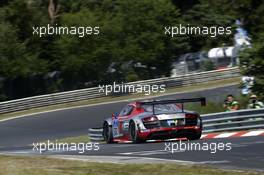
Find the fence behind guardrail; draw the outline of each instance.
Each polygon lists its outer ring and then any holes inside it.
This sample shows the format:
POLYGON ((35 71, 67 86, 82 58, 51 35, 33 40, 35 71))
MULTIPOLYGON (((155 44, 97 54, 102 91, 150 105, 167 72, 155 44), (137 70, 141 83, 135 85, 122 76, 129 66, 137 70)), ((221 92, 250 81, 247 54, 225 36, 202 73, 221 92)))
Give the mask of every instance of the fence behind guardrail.
MULTIPOLYGON (((15 100, 8 101, 0 103, 0 114, 17 111, 29 109, 38 107, 42 107, 59 104, 79 101, 98 98, 106 96, 104 93, 99 92, 99 87, 93 87, 95 88, 90 88, 79 90, 64 92, 51 94, 32 97, 15 100)), ((141 81, 127 83, 125 84, 132 85, 138 85, 136 84, 145 85, 152 85, 154 84, 159 85, 164 84, 168 88, 175 87, 179 87, 196 84, 206 82, 218 80, 223 80, 229 78, 239 77, 240 75, 238 66, 236 67, 227 69, 211 71, 198 73, 184 75, 182 76, 161 78, 141 81)), ((125 94, 117 94, 118 95, 127 95, 125 94)), ((116 94, 112 94, 112 96, 116 94)))

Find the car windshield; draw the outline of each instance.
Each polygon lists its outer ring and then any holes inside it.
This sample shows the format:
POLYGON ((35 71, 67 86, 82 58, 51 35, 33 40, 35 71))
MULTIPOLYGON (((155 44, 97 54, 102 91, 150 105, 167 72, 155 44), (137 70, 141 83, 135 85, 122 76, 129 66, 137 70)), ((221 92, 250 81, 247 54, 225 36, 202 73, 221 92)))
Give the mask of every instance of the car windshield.
MULTIPOLYGON (((180 106, 181 105, 173 104, 157 104, 159 105, 154 105, 154 113, 157 114, 164 114, 173 113, 182 112, 182 110, 180 106)), ((142 105, 142 108, 147 112, 153 112, 153 106, 151 105, 142 105)))

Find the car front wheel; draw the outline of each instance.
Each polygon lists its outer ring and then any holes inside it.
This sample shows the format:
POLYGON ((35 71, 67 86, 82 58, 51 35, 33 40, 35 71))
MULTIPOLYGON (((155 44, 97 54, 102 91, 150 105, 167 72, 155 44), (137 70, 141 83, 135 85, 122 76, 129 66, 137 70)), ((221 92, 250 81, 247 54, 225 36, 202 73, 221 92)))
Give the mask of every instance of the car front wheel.
POLYGON ((103 126, 103 136, 104 140, 108 143, 113 143, 113 137, 112 126, 109 126, 109 125, 106 121, 103 126))

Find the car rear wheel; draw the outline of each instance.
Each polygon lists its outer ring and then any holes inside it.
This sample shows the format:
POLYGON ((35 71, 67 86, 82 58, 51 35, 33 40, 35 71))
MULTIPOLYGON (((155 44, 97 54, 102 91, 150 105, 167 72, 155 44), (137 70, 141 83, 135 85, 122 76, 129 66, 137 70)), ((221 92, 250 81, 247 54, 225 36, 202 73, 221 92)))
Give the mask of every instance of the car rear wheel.
POLYGON ((139 138, 138 134, 138 130, 136 124, 135 125, 134 121, 130 121, 129 125, 129 129, 130 139, 133 143, 141 143, 146 141, 144 140, 139 138))
POLYGON ((112 126, 109 126, 109 125, 106 121, 103 126, 103 137, 106 142, 110 144, 111 143, 113 143, 113 137, 112 126))
POLYGON ((201 138, 201 134, 203 133, 199 132, 195 132, 192 134, 190 134, 186 136, 188 140, 199 140, 201 138))

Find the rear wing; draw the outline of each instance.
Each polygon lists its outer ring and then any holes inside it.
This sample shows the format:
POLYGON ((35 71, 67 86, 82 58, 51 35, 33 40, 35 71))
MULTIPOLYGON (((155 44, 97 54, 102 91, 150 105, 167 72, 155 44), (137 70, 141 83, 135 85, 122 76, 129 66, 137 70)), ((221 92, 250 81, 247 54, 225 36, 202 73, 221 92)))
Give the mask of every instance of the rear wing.
POLYGON ((184 111, 184 103, 196 102, 200 102, 201 104, 201 106, 206 106, 206 98, 202 97, 200 98, 195 98, 185 99, 169 100, 152 101, 144 102, 145 101, 141 102, 137 102, 139 106, 140 105, 152 105, 153 109, 153 114, 154 112, 154 107, 155 105, 166 104, 175 104, 180 103, 182 108, 182 111, 184 111))

